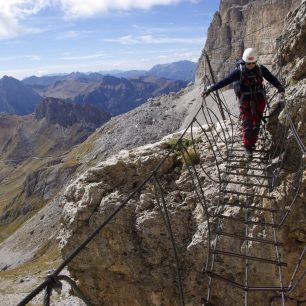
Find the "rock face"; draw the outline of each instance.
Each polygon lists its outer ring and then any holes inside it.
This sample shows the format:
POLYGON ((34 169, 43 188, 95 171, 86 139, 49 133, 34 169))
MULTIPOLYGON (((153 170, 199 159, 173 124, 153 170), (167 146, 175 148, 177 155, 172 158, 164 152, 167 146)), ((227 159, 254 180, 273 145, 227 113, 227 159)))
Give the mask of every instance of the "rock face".
MULTIPOLYGON (((69 269, 73 277, 77 278, 81 287, 96 305, 179 305, 174 260, 171 243, 158 204, 155 199, 154 185, 153 181, 128 202, 112 223, 73 262, 69 269)), ((123 151, 88 171, 69 187, 66 192, 63 219, 65 225, 61 237, 62 252, 64 257, 76 246, 105 218, 124 200, 130 190, 138 186, 162 159, 171 147, 167 140, 154 145, 150 145, 129 151, 123 151)), ((165 198, 169 204, 169 212, 180 258, 183 258, 182 266, 187 305, 198 305, 207 279, 201 271, 207 253, 204 242, 207 234, 201 205, 196 202, 188 176, 188 171, 181 158, 172 153, 157 173, 165 177, 161 181, 164 188, 168 190, 165 198)), ((207 183, 206 188, 209 192, 211 198, 218 196, 215 187, 207 183)), ((203 157, 209 144, 199 140, 203 157)), ((211 174, 216 175, 213 168, 211 174)))
MULTIPOLYGON (((272 59, 276 51, 276 39, 280 34, 284 28, 284 20, 288 12, 301 3, 301 0, 277 0, 273 1, 249 0, 222 0, 220 6, 219 11, 215 13, 213 20, 209 28, 205 48, 211 60, 212 67, 214 71, 217 80, 221 79, 235 67, 235 60, 240 59, 245 48, 252 47, 257 49, 259 54, 259 59, 262 64, 270 66, 272 63, 272 59)), ((204 49, 199 61, 195 80, 200 83, 205 73, 204 61, 204 49)))
POLYGON ((36 108, 35 112, 35 116, 38 121, 46 117, 47 124, 58 124, 66 128, 78 123, 86 124, 91 125, 95 128, 103 124, 110 119, 110 115, 91 105, 77 105, 69 103, 59 99, 51 98, 45 98, 41 104, 36 108))
MULTIPOLYGON (((286 30, 282 34, 282 44, 280 50, 280 58, 277 59, 278 65, 282 65, 282 76, 287 87, 286 92, 287 93, 286 98, 289 108, 290 113, 293 118, 299 135, 306 144, 306 128, 305 126, 306 110, 305 106, 306 102, 306 44, 304 43, 306 40, 306 1, 304 0, 300 6, 289 14, 286 24, 286 30)), ((281 119, 284 120, 284 113, 281 114, 281 119)))
MULTIPOLYGON (((306 15, 306 1, 304 0, 299 7, 288 14, 288 18, 285 25, 286 30, 282 34, 280 48, 280 56, 275 59, 275 63, 282 67, 281 74, 286 85, 286 100, 287 108, 293 120, 296 130, 304 145, 306 144, 306 129, 305 125, 306 117, 306 15)), ((286 194, 293 198, 296 188, 299 188, 300 192, 294 203, 294 209, 288 217, 287 226, 284 226, 283 237, 286 242, 285 248, 286 258, 289 266, 294 267, 302 251, 306 244, 306 212, 305 208, 306 186, 305 155, 303 159, 302 168, 304 172, 300 183, 295 182, 295 178, 300 168, 301 151, 292 134, 289 137, 289 145, 286 157, 286 170, 283 174, 283 179, 280 183, 278 189, 280 196, 278 204, 288 208, 288 196, 286 199, 286 194)), ((292 305, 303 305, 302 301, 306 301, 305 278, 302 285, 295 290, 290 296, 292 305)), ((284 126, 287 122, 285 111, 283 109, 278 117, 280 123, 278 127, 284 126)), ((300 276, 302 271, 306 269, 305 255, 298 274, 300 276)), ((272 128, 275 139, 280 139, 280 133, 276 130, 272 128)), ((286 279, 290 280, 290 275, 284 274, 286 279)), ((279 302, 276 298, 273 305, 278 305, 279 302)))

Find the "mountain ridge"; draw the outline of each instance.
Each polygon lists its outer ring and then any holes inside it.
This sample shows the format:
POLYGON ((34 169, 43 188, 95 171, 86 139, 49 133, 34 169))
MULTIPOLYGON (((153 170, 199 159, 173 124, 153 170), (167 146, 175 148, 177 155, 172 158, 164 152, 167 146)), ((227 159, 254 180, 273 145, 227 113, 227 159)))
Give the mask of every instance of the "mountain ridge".
POLYGON ((63 80, 58 80, 48 86, 40 85, 38 86, 32 85, 33 89, 42 96, 63 99, 76 104, 91 104, 112 115, 117 115, 131 110, 145 102, 148 98, 178 91, 186 86, 188 82, 182 81, 164 79, 150 75, 143 76, 129 79, 111 76, 95 75, 93 78, 92 75, 74 74, 63 80))
POLYGON ((65 162, 65 156, 75 146, 83 142, 99 127, 110 119, 110 115, 103 112, 94 106, 86 105, 76 105, 54 98, 46 98, 38 107, 35 113, 25 116, 0 114, 0 125, 4 134, 0 133, 0 161, 2 165, 0 172, 0 224, 1 232, 0 239, 5 239, 10 230, 6 228, 7 224, 14 223, 16 219, 26 219, 32 214, 37 212, 52 196, 65 180, 69 176, 75 171, 78 166, 77 159, 71 159, 65 162))
POLYGON ((113 115, 117 115, 128 111, 140 105, 149 98, 163 94, 178 91, 187 85, 190 79, 194 79, 195 71, 195 63, 188 61, 181 61, 168 64, 154 66, 151 70, 147 71, 142 70, 103 72, 97 72, 85 73, 75 72, 67 74, 52 75, 43 77, 31 76, 20 81, 11 77, 5 76, 0 80, 0 112, 13 113, 21 115, 26 115, 32 113, 43 97, 52 97, 66 100, 78 104, 92 104, 113 115))
POLYGON ((36 92, 24 84, 20 81, 12 77, 5 76, 0 79, 0 112, 10 113, 14 113, 20 115, 25 115, 33 112, 35 108, 42 99, 36 92))
POLYGON ((149 75, 153 75, 162 77, 168 79, 181 80, 189 82, 194 81, 196 65, 196 63, 191 61, 185 60, 174 62, 171 63, 161 64, 155 65, 148 70, 114 70, 84 73, 80 72, 76 72, 60 74, 55 74, 43 76, 33 76, 27 77, 21 80, 24 84, 31 85, 49 85, 57 81, 60 81, 77 76, 88 78, 111 75, 112 76, 126 78, 135 78, 144 76, 149 75), (171 70, 173 68, 174 72, 171 70))

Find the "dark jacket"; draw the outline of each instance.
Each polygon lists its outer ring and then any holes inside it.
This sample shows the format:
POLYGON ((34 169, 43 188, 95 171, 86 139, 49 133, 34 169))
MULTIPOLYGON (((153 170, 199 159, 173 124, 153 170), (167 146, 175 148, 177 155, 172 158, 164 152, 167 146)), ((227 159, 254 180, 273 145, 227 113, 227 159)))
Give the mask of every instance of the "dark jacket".
MULTIPOLYGON (((240 79, 241 71, 238 69, 236 69, 232 72, 222 80, 218 82, 211 87, 211 90, 214 91, 222 88, 236 81, 240 81, 240 79)), ((260 65, 261 73, 262 77, 277 88, 283 87, 279 81, 264 65, 260 65)), ((248 87, 241 84, 241 91, 249 91, 248 87)), ((260 69, 256 65, 251 71, 255 69, 260 69)))

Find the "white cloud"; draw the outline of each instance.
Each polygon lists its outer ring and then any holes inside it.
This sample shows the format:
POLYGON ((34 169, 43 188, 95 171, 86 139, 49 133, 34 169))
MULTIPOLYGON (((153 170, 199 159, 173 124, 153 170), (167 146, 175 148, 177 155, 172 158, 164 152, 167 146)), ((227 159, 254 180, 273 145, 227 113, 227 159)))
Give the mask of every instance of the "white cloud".
POLYGON ((75 31, 71 30, 72 31, 68 31, 60 34, 57 38, 59 40, 64 40, 78 37, 79 35, 79 33, 75 31))
POLYGON ((0 14, 0 38, 6 38, 13 37, 24 33, 29 31, 29 29, 26 29, 20 25, 19 21, 26 18, 31 15, 38 13, 41 9, 49 5, 49 0, 0 0, 0 5, 1 9, 0 14))
POLYGON ((152 67, 154 63, 148 62, 145 67, 142 61, 141 63, 138 58, 134 61, 128 60, 118 60, 102 62, 100 61, 88 63, 78 63, 72 62, 60 64, 50 65, 37 66, 37 67, 15 69, 3 70, 0 69, 0 77, 5 75, 9 75, 19 79, 32 75, 38 75, 56 73, 66 73, 80 71, 78 72, 83 72, 96 71, 118 69, 122 70, 141 69, 148 69, 152 67))
POLYGON ((71 30, 69 31, 68 31, 58 34, 56 38, 58 40, 64 40, 77 38, 86 36, 87 37, 93 33, 95 32, 91 31, 77 31, 71 30))
POLYGON ((67 19, 90 17, 100 13, 105 13, 111 10, 124 11, 135 9, 148 9, 157 5, 174 5, 184 1, 193 3, 195 0, 0 0, 0 5, 1 9, 0 14, 0 38, 7 38, 17 36, 30 31, 23 26, 21 26, 20 22, 32 15, 36 14, 43 9, 47 7, 59 8, 67 19))
POLYGON ((188 33, 193 33, 197 32, 200 33, 204 33, 207 31, 207 27, 201 26, 185 26, 171 25, 169 22, 168 26, 164 27, 152 27, 142 26, 134 24, 132 27, 138 32, 136 33, 147 34, 145 35, 155 34, 159 33, 161 35, 167 33, 188 33))
POLYGON ((181 0, 105 0, 101 1, 95 0, 53 0, 59 3, 62 9, 65 13, 67 17, 77 18, 80 17, 86 17, 91 16, 98 13, 104 13, 110 10, 119 10, 142 9, 148 9, 156 5, 168 5, 177 4, 183 1, 181 0))
POLYGON ((35 55, 26 55, 25 58, 28 59, 35 61, 40 61, 41 59, 39 56, 35 55))
POLYGON ((109 58, 112 56, 107 56, 103 53, 93 53, 95 54, 91 54, 82 56, 65 56, 58 59, 62 60, 85 60, 101 58, 109 58))
POLYGON ((189 61, 197 62, 200 55, 199 52, 173 52, 170 54, 160 54, 158 57, 159 59, 169 61, 173 59, 179 60, 184 59, 191 60, 189 61))
POLYGON ((21 56, 16 56, 0 57, 0 61, 5 62, 14 61, 22 59, 25 59, 35 61, 40 61, 41 59, 41 57, 36 55, 19 55, 21 56))
POLYGON ((160 37, 149 35, 142 35, 138 36, 126 35, 128 36, 123 36, 118 38, 110 39, 104 39, 104 41, 112 42, 129 45, 136 44, 171 44, 175 43, 184 44, 196 44, 203 45, 203 38, 201 37, 187 37, 189 38, 181 37, 174 37, 158 36, 160 37))
POLYGON ((23 31, 22 27, 18 24, 17 20, 14 16, 6 14, 5 12, 0 11, 0 37, 2 38, 6 38, 15 36, 22 33, 23 31))

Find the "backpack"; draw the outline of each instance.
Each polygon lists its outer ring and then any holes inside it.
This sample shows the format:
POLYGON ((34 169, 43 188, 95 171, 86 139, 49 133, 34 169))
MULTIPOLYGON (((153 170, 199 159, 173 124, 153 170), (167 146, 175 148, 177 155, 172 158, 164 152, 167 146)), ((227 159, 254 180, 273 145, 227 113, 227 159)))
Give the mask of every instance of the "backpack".
MULTIPOLYGON (((244 79, 246 72, 245 62, 241 59, 237 59, 235 65, 235 69, 238 69, 240 72, 240 80, 234 82, 233 85, 234 91, 237 97, 240 98, 242 94, 241 87, 242 80, 244 79)), ((256 64, 257 68, 258 66, 259 75, 262 79, 263 76, 262 75, 261 65, 256 64)))

